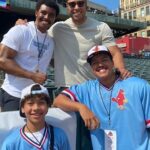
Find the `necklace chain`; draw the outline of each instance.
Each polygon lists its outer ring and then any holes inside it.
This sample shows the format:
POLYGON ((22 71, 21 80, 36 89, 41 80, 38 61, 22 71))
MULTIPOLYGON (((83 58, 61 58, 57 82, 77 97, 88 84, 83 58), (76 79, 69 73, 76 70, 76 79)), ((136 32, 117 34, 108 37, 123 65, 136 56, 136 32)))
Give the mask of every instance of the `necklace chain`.
MULTIPOLYGON (((26 125, 27 129, 36 141, 39 146, 41 143, 41 141, 39 141, 32 131, 31 131, 27 125, 26 123, 26 125)), ((43 136, 44 136, 44 135, 47 129, 48 135, 48 137, 51 137, 52 136, 52 132, 50 136, 50 134, 48 129, 47 124, 45 124, 45 128, 43 136)), ((50 150, 53 150, 53 146, 51 145, 52 143, 50 145, 50 150)), ((43 149, 44 150, 43 146, 43 145, 42 143, 40 150, 42 150, 43 149)), ((51 130, 51 128, 49 129, 51 130)), ((50 131, 50 132, 51 132, 52 131, 50 131)), ((51 140, 51 142, 52 142, 52 141, 51 140)), ((47 144, 48 144, 48 143, 47 142, 47 144)))
POLYGON ((38 144, 40 144, 39 140, 37 138, 34 134, 29 128, 27 125, 26 126, 28 130, 34 138, 38 144))
POLYGON ((111 102, 112 95, 114 84, 113 85, 111 88, 111 91, 109 99, 109 106, 108 110, 105 104, 104 101, 104 100, 102 96, 101 89, 100 90, 101 85, 99 88, 99 91, 102 102, 105 110, 108 116, 108 122, 110 127, 111 123, 111 106, 112 100, 111 102))

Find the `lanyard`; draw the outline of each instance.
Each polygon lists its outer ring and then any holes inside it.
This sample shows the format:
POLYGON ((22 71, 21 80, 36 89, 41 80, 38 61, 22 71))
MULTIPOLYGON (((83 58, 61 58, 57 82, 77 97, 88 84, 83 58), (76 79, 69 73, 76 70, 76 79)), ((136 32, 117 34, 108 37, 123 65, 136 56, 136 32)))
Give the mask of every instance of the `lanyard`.
POLYGON ((112 100, 111 102, 112 94, 112 93, 114 85, 110 88, 111 90, 111 91, 109 99, 109 108, 107 108, 104 102, 104 100, 102 96, 101 89, 100 90, 101 86, 99 86, 99 91, 101 99, 103 105, 105 110, 108 117, 108 122, 110 127, 111 123, 111 106, 112 100))
MULTIPOLYGON (((45 122, 45 126, 44 133, 45 133, 47 129, 48 134, 47 138, 50 137, 50 150, 53 150, 54 146, 54 131, 53 126, 49 125, 49 128, 48 130, 48 127, 46 123, 45 122), (50 132, 49 134, 49 130, 50 129, 50 132)), ((32 131, 31 131, 27 125, 27 124, 24 126, 24 129, 26 125, 26 127, 27 129, 36 141, 39 145, 41 142, 42 141, 39 141, 32 131)), ((43 145, 41 146, 41 150, 44 150, 43 145)), ((43 135, 44 137, 44 134, 43 135)), ((42 138, 43 138, 43 137, 42 136, 42 138)), ((43 142, 43 144, 44 144, 44 143, 43 142)))
POLYGON ((39 66, 40 60, 42 57, 44 45, 45 41, 47 37, 47 33, 46 33, 42 43, 40 48, 40 45, 38 37, 37 28, 35 23, 34 26, 35 24, 36 35, 38 48, 38 62, 36 70, 36 72, 39 72, 39 66))

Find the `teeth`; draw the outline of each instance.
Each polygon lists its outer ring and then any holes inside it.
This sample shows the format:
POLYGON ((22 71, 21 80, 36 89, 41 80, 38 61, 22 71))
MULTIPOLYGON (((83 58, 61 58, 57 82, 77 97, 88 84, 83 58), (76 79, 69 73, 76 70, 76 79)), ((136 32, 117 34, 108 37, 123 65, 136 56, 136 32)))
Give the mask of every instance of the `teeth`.
POLYGON ((100 70, 100 72, 105 72, 105 69, 101 69, 103 70, 100 70))
POLYGON ((32 114, 35 116, 40 116, 40 114, 32 114))
POLYGON ((96 71, 101 72, 105 72, 106 70, 107 69, 97 68, 96 71))
POLYGON ((42 21, 43 23, 48 24, 48 22, 46 21, 42 21))

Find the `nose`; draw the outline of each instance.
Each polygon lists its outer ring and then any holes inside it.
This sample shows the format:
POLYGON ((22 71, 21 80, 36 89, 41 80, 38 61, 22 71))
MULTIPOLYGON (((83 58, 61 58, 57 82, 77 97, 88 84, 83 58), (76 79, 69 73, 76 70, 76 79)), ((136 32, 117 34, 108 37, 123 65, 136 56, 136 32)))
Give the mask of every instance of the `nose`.
POLYGON ((44 16, 45 19, 48 19, 49 17, 48 13, 47 15, 46 13, 44 16))
POLYGON ((34 104, 33 106, 33 110, 38 110, 39 109, 39 105, 38 104, 34 104))
POLYGON ((78 9, 79 7, 77 3, 76 4, 74 8, 74 9, 78 9))
POLYGON ((103 63, 99 62, 98 65, 99 66, 103 66, 103 63))
POLYGON ((103 66, 102 62, 98 62, 94 65, 99 67, 103 66))

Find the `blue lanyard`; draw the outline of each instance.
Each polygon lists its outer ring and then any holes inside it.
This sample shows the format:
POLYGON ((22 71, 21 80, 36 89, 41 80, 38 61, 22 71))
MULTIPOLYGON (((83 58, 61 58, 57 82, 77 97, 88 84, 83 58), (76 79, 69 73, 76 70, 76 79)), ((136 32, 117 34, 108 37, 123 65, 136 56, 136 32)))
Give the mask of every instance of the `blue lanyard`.
MULTIPOLYGON (((47 37, 47 32, 45 35, 44 39, 42 43, 41 47, 40 49, 40 45, 38 37, 37 28, 35 23, 34 26, 35 24, 36 34, 38 47, 38 65, 37 66, 39 67, 39 64, 40 60, 42 57, 43 50, 45 41, 47 37)), ((37 68, 36 72, 37 71, 38 73, 39 69, 38 71, 39 68, 37 68)))

